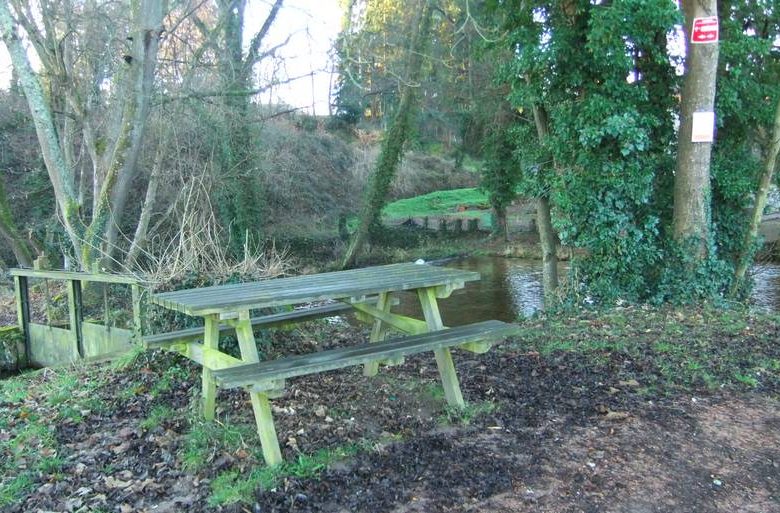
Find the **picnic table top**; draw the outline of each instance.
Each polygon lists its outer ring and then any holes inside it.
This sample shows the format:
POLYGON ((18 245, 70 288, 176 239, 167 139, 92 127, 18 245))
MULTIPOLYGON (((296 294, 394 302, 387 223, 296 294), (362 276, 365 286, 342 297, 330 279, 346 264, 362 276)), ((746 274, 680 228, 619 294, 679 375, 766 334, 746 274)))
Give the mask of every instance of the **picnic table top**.
POLYGON ((272 279, 245 283, 222 285, 160 293, 150 297, 151 302, 173 310, 196 316, 230 313, 238 311, 334 299, 342 299, 395 291, 410 290, 447 285, 461 288, 465 282, 479 280, 479 273, 423 264, 403 263, 350 270, 272 279))

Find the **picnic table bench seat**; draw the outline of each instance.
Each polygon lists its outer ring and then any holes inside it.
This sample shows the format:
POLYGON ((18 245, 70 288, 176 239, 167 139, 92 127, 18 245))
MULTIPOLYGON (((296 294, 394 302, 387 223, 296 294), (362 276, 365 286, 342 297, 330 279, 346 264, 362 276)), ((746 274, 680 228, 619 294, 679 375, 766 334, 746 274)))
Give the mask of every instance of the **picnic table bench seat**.
MULTIPOLYGON (((351 305, 344 303, 334 303, 325 305, 296 309, 289 311, 249 318, 253 327, 273 328, 319 318, 332 316, 352 310, 351 305)), ((177 344, 203 338, 205 329, 202 326, 143 336, 143 344, 147 349, 164 348, 177 344)), ((220 333, 235 329, 230 324, 224 323, 219 326, 220 333)), ((376 302, 376 298, 369 298, 366 302, 376 302)))
POLYGON ((385 341, 380 343, 369 343, 256 363, 240 365, 213 371, 213 375, 219 385, 225 388, 252 386, 260 390, 268 390, 269 385, 288 378, 339 369, 375 361, 397 361, 406 356, 439 349, 465 345, 467 350, 476 347, 486 348, 483 344, 491 344, 516 332, 518 326, 495 320, 489 320, 468 325, 385 341))

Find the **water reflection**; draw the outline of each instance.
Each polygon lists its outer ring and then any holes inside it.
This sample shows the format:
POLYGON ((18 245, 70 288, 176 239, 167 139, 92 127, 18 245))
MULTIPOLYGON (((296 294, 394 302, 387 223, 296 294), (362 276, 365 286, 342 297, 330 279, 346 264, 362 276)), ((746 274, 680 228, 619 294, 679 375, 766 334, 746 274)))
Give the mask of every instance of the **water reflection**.
MULTIPOLYGON (((542 308, 542 270, 540 261, 494 257, 473 257, 445 263, 447 267, 479 272, 481 276, 481 281, 467 283, 465 288, 455 291, 450 298, 440 300, 439 304, 445 325, 456 326, 491 319, 513 321, 520 317, 529 317, 542 308)), ((756 308, 762 311, 777 311, 780 304, 780 266, 773 264, 761 264, 752 269, 755 282, 752 299, 756 308)), ((411 295, 402 296, 402 303, 399 309, 404 314, 417 316, 421 315, 417 299, 411 295)), ((562 264, 559 268, 559 275, 565 276, 567 269, 562 264)))
POLYGON ((757 264, 751 270, 751 274, 754 279, 754 285, 751 296, 752 301, 756 309, 765 312, 777 312, 780 306, 780 265, 774 264, 757 264))

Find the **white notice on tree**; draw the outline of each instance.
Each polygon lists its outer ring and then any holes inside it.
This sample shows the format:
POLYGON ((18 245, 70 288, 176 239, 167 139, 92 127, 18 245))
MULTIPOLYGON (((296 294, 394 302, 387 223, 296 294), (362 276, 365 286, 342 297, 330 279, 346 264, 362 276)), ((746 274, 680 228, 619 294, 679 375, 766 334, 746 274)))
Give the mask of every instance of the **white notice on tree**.
POLYGON ((692 142, 713 142, 714 133, 715 113, 713 112, 694 112, 692 122, 692 142))

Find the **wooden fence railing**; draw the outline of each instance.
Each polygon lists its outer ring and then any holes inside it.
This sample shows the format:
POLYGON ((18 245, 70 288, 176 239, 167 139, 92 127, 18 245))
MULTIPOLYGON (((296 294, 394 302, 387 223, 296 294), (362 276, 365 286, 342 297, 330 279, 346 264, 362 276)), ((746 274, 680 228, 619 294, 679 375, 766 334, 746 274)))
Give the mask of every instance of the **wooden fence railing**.
POLYGON ((14 279, 18 324, 24 336, 26 358, 29 365, 38 367, 66 364, 81 360, 94 360, 119 355, 132 347, 134 337, 139 340, 142 333, 141 310, 142 289, 139 280, 132 276, 111 274, 97 274, 61 271, 43 271, 27 269, 11 269, 10 274, 14 279), (116 299, 109 292, 109 286, 124 285, 131 289, 132 316, 126 326, 113 325, 111 302, 116 299), (49 281, 64 282, 67 296, 67 321, 55 322, 51 315, 49 281), (45 315, 47 323, 34 322, 31 316, 30 280, 43 280, 43 293, 46 303, 45 315), (93 294, 98 300, 102 294, 103 323, 93 318, 85 319, 83 295, 86 287, 101 288, 93 294))

